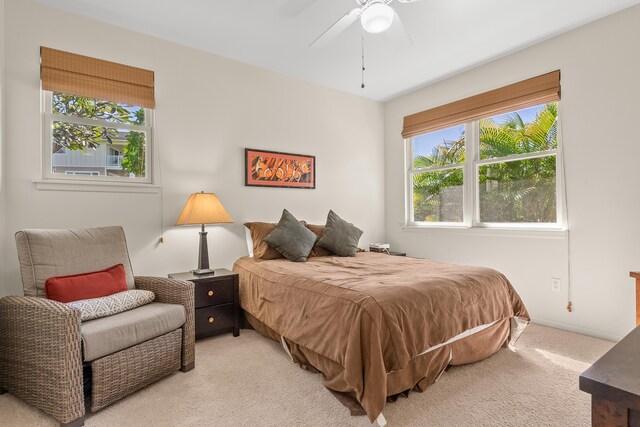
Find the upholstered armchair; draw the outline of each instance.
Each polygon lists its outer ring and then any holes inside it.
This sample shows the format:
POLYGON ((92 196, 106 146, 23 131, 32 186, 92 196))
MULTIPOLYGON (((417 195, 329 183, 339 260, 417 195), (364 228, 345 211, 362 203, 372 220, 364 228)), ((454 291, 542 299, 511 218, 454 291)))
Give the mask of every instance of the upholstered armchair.
POLYGON ((124 232, 120 226, 87 229, 55 230, 24 230, 15 234, 24 292, 24 296, 10 296, 0 299, 0 392, 7 391, 56 418, 63 425, 80 426, 84 424, 85 406, 95 412, 177 370, 188 371, 195 367, 194 316, 194 285, 190 282, 157 277, 134 277, 129 258, 124 232), (155 302, 114 315, 81 322, 80 312, 67 304, 45 298, 45 283, 48 278, 98 271, 122 263, 126 273, 127 288, 149 290, 155 293, 155 302))

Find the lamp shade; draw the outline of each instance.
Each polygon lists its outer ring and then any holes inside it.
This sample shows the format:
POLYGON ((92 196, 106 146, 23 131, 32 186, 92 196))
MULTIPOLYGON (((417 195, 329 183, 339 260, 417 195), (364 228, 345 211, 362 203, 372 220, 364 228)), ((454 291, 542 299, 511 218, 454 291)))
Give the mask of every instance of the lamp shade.
POLYGON ((227 223, 233 223, 232 219, 215 194, 202 192, 192 194, 187 201, 175 225, 189 225, 204 224, 227 223))
POLYGON ((361 15, 361 22, 364 29, 370 33, 379 33, 387 30, 391 26, 394 16, 394 10, 386 4, 380 1, 373 1, 363 11, 361 15))

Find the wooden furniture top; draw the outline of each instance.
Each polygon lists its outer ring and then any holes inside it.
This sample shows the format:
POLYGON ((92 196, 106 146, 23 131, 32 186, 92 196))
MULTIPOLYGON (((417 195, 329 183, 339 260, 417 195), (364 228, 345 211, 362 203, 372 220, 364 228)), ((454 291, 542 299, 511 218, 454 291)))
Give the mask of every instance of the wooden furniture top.
POLYGON ((640 279, 640 271, 631 271, 630 273, 630 277, 632 277, 636 279, 640 279))
POLYGON ((218 278, 222 278, 238 274, 227 269, 222 268, 218 269, 214 269, 214 274, 196 275, 191 272, 170 273, 168 277, 176 279, 188 281, 209 280, 213 280, 218 278))
POLYGON ((625 337, 581 375, 579 379, 580 389, 593 395, 613 401, 621 401, 633 408, 640 409, 640 327, 637 327, 625 337))

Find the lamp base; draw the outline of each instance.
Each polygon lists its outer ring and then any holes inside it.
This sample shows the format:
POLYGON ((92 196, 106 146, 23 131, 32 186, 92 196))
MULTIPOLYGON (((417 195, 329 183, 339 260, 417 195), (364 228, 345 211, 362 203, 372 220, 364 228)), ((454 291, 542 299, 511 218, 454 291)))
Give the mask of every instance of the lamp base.
POLYGON ((193 274, 198 275, 211 275, 215 274, 215 271, 209 268, 208 248, 207 241, 207 233, 205 230, 205 225, 201 223, 200 242, 199 251, 198 268, 192 271, 193 274))
POLYGON ((200 269, 192 270, 191 272, 196 275, 211 275, 215 274, 215 271, 207 268, 208 269, 200 269))

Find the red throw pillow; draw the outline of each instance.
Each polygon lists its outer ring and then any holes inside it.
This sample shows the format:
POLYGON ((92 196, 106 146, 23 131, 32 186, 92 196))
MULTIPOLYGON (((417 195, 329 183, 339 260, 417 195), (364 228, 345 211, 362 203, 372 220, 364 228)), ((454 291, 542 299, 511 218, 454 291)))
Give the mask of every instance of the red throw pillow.
POLYGON ((46 298, 62 302, 69 302, 106 296, 127 290, 126 273, 123 264, 119 264, 100 271, 59 277, 52 277, 46 280, 45 285, 46 298))

